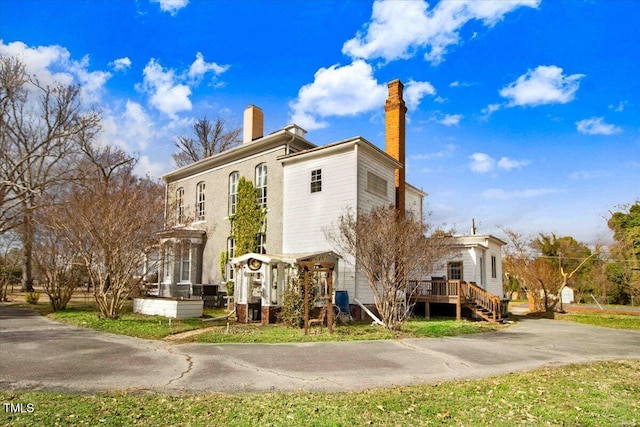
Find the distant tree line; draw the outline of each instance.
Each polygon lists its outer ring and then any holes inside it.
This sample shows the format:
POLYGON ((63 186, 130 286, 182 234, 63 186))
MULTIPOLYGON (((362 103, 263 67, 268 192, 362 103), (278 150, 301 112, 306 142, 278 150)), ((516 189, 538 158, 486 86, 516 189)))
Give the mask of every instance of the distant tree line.
POLYGON ((619 211, 611 212, 608 225, 613 232, 613 243, 608 246, 602 245, 591 248, 569 236, 558 237, 554 234, 541 233, 535 238, 524 236, 512 230, 504 229, 508 242, 503 259, 505 292, 519 291, 524 292, 532 305, 539 311, 551 311, 557 309, 563 287, 569 286, 575 290, 576 299, 583 302, 592 302, 595 297, 600 303, 619 304, 640 303, 640 200, 630 205, 621 206, 619 211))

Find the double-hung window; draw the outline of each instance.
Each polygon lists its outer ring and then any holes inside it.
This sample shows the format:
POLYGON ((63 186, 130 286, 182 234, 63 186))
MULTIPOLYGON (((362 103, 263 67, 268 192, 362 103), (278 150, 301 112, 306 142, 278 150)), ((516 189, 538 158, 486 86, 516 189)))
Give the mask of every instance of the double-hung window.
POLYGON ((181 249, 181 260, 180 267, 181 271, 180 276, 180 281, 184 282, 188 282, 190 279, 190 246, 183 246, 181 249))
POLYGON ((261 208, 266 208, 267 204, 267 165, 263 163, 256 167, 255 172, 255 185, 257 190, 258 196, 258 202, 261 208))
POLYGON ((322 191, 322 172, 321 168, 316 170, 311 170, 310 192, 314 193, 322 191))
POLYGON ((205 217, 205 183, 201 181, 197 184, 196 191, 196 221, 204 221, 205 217))
POLYGON ((228 212, 229 216, 236 214, 237 204, 238 188, 239 176, 239 172, 232 172, 229 176, 229 180, 228 203, 228 212))

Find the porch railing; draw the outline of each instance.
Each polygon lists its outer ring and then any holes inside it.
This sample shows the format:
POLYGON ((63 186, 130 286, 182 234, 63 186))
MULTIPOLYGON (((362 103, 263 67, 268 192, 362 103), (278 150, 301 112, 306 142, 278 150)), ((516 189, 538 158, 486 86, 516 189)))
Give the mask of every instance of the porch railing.
POLYGON ((457 280, 409 280, 410 289, 413 290, 412 297, 439 297, 454 298, 458 296, 461 281, 457 280))
POLYGON ((472 282, 468 282, 459 280, 409 280, 409 288, 412 298, 416 299, 421 298, 431 299, 435 302, 445 300, 450 301, 454 299, 459 309, 461 305, 469 305, 477 314, 490 321, 495 322, 499 320, 501 311, 501 302, 500 298, 483 289, 472 282))

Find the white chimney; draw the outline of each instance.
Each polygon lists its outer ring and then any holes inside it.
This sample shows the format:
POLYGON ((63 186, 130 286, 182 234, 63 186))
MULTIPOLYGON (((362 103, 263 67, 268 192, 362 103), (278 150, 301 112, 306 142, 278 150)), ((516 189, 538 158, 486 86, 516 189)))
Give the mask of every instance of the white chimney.
POLYGON ((264 116, 262 110, 258 107, 254 105, 250 105, 244 109, 243 139, 243 144, 249 143, 259 138, 263 137, 264 116))

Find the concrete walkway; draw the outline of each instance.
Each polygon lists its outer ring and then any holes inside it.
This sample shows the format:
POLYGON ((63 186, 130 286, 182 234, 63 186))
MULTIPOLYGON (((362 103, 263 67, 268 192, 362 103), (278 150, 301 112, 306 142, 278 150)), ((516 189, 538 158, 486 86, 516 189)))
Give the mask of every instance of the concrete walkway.
POLYGON ((640 358, 640 331, 616 330, 551 320, 524 320, 503 331, 463 337, 389 341, 258 345, 248 344, 179 344, 139 339, 98 332, 54 322, 27 309, 0 305, 0 387, 4 390, 45 390, 87 393, 111 390, 135 390, 168 393, 199 392, 254 392, 299 390, 314 391, 358 390, 399 385, 442 382, 450 380, 475 378, 533 369, 544 366, 603 360, 640 358))

